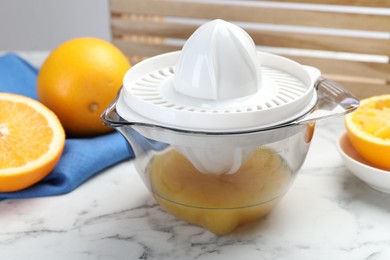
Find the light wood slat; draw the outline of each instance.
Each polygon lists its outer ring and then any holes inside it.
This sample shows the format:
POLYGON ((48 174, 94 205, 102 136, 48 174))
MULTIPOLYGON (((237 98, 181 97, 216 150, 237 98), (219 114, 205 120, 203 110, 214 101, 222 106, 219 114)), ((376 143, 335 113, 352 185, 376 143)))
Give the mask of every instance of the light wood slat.
POLYGON ((357 37, 349 37, 313 34, 297 33, 289 33, 266 31, 259 31, 254 33, 250 30, 247 30, 257 45, 273 46, 278 47, 303 49, 318 50, 341 52, 366 54, 383 55, 390 55, 390 40, 384 39, 361 38, 357 37))
POLYGON ((386 94, 390 94, 390 84, 384 85, 371 84, 361 83, 340 82, 339 82, 339 84, 349 90, 353 95, 359 99, 361 99, 373 96, 386 94))
MULTIPOLYGON (((315 0, 317 1, 309 0, 269 0, 267 1, 276 2, 283 2, 296 3, 317 4, 335 5, 354 6, 375 7, 382 8, 386 8, 390 7, 390 1, 388 0, 315 0)), ((254 0, 257 1, 263 1, 261 0, 254 0)))
POLYGON ((176 51, 177 50, 181 50, 181 46, 177 46, 162 44, 150 44, 146 43, 127 40, 114 38, 112 42, 115 45, 121 50, 123 51, 126 56, 132 56, 132 55, 144 57, 151 57, 160 54, 168 52, 176 51))
POLYGON ((115 35, 132 34, 147 35, 151 35, 161 37, 176 38, 183 39, 187 39, 200 25, 184 24, 179 23, 175 24, 164 22, 153 22, 145 21, 129 20, 117 18, 112 18, 111 21, 112 34, 115 35))
POLYGON ((380 79, 384 79, 388 85, 390 82, 390 63, 384 63, 362 62, 344 60, 334 59, 329 59, 313 57, 308 57, 294 56, 282 55, 288 58, 292 59, 302 64, 310 65, 320 69, 323 74, 338 74, 342 75, 351 76, 355 75, 359 77, 368 77, 380 79))
POLYGON ((186 17, 195 18, 212 19, 219 18, 232 21, 238 21, 268 23, 277 24, 285 24, 303 26, 308 26, 332 28, 341 28, 348 29, 390 31, 390 16, 359 14, 351 14, 331 12, 270 8, 266 8, 240 5, 224 5, 208 3, 184 2, 180 1, 166 0, 110 0, 110 7, 112 13, 129 13, 152 14, 166 16, 186 17))
MULTIPOLYGON (((345 52, 384 55, 390 55, 390 40, 384 39, 378 39, 351 37, 335 36, 303 33, 281 32, 265 30, 260 30, 246 29, 253 39, 256 44, 260 45, 291 48, 345 52)), ((127 20, 116 18, 112 18, 112 33, 115 35, 130 34, 148 35, 162 37, 186 39, 197 29, 198 25, 186 24, 158 22, 127 20)))

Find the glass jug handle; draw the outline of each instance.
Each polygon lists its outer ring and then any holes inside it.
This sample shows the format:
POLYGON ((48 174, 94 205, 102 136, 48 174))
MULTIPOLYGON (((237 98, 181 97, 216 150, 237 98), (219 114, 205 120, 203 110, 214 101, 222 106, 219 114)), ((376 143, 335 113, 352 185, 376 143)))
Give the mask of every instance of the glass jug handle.
POLYGON ((332 117, 341 116, 353 111, 359 107, 359 100, 354 97, 350 92, 346 90, 338 84, 330 80, 320 77, 316 83, 315 87, 317 91, 318 99, 316 104, 312 110, 307 114, 301 117, 294 122, 294 124, 302 124, 332 117))

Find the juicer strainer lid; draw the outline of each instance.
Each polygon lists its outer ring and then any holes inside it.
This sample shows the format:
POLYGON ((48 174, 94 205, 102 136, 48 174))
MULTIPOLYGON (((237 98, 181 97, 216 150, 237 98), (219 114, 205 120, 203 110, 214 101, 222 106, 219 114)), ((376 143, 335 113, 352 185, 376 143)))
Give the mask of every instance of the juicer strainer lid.
POLYGON ((153 57, 134 66, 127 72, 117 106, 117 111, 119 115, 129 122, 153 124, 176 129, 210 132, 230 132, 255 129, 262 129, 279 125, 294 120, 309 112, 316 105, 317 97, 314 85, 320 73, 311 67, 302 66, 292 61, 273 54, 258 52, 258 57, 262 63, 262 79, 264 95, 255 95, 237 99, 232 102, 227 101, 217 102, 207 102, 206 100, 189 98, 175 91, 172 84, 175 71, 175 67, 181 52, 174 52, 153 57), (290 73, 293 66, 295 73, 290 73))
POLYGON ((277 55, 257 51, 251 38, 241 29, 228 23, 217 21, 207 27, 198 29, 186 43, 182 51, 167 53, 147 59, 133 66, 125 75, 122 90, 117 103, 117 111, 119 115, 129 122, 152 124, 175 129, 206 132, 233 132, 273 127, 293 120, 309 112, 316 105, 317 97, 314 85, 320 75, 319 71, 311 67, 303 66, 293 61, 277 55), (229 62, 233 68, 229 67, 229 62))

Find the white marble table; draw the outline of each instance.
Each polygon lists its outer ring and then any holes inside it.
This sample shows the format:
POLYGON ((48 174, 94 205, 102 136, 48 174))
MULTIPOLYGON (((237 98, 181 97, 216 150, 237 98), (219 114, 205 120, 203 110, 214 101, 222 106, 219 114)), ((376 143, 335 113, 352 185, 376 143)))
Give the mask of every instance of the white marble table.
POLYGON ((176 219, 162 210, 151 197, 133 167, 131 161, 125 162, 103 172, 74 191, 66 195, 44 198, 0 201, 0 259, 57 259, 187 259, 270 259, 274 260, 289 259, 365 259, 369 260, 390 259, 390 196, 373 190, 350 174, 344 166, 336 148, 336 141, 344 129, 342 118, 322 121, 318 123, 312 145, 305 163, 291 189, 271 213, 262 220, 244 226, 227 236, 219 237, 201 228, 176 219))

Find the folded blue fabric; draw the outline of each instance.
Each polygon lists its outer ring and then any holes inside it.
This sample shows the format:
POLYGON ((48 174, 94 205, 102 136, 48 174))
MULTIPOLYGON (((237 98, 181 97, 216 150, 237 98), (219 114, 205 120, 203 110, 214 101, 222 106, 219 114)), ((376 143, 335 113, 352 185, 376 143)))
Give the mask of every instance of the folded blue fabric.
MULTIPOLYGON (((108 134, 91 138, 70 138, 66 140, 64 150, 61 159, 52 172, 45 178, 38 183, 26 189, 16 192, 0 193, 0 199, 17 198, 29 198, 64 194, 73 190, 90 178, 105 169, 129 158, 133 158, 134 154, 128 147, 125 140, 118 132, 108 134)), ((37 69, 18 56, 12 53, 9 53, 0 57, 0 92, 6 92, 19 94, 31 97, 37 99, 36 88, 37 69)))

